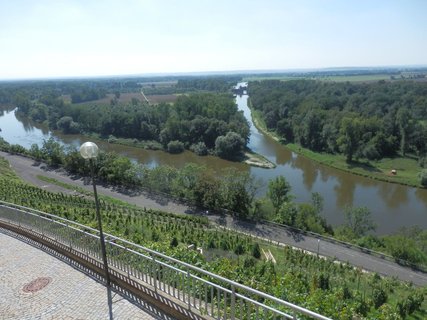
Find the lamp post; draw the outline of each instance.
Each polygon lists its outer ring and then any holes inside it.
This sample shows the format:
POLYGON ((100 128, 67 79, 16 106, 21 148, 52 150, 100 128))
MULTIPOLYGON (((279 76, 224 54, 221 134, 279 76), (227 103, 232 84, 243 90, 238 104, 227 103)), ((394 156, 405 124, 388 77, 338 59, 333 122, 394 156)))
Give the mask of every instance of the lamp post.
POLYGON ((98 223, 98 227, 100 235, 101 249, 102 256, 107 286, 108 290, 110 287, 110 278, 108 268, 106 253, 105 242, 103 233, 102 224, 99 205, 96 186, 94 170, 94 159, 96 159, 98 155, 98 147, 95 143, 91 142, 86 142, 81 145, 80 149, 80 153, 83 158, 89 160, 90 164, 91 175, 95 200, 97 221, 98 223))

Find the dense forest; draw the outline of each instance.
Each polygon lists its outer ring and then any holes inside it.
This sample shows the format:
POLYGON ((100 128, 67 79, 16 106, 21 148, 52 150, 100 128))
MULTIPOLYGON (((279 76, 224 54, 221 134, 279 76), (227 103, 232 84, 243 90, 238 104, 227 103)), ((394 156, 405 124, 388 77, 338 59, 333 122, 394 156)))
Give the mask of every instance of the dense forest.
MULTIPOLYGON (((117 99, 112 99, 110 103, 95 101, 105 96, 107 92, 114 91, 111 82, 59 82, 54 89, 52 82, 40 83, 34 87, 26 84, 4 85, 1 89, 0 96, 2 103, 10 103, 16 106, 18 112, 35 121, 45 123, 53 130, 57 129, 67 133, 95 134, 112 142, 119 138, 131 139, 135 145, 140 141, 149 141, 144 145, 150 148, 161 148, 172 153, 178 153, 188 149, 200 155, 212 154, 231 160, 240 159, 249 137, 249 126, 242 112, 239 112, 231 94, 226 92, 235 78, 226 79, 220 78, 180 79, 174 87, 184 91, 196 91, 190 94, 179 95, 174 104, 161 103, 154 105, 144 103, 137 99, 118 104, 117 99), (64 98, 64 94, 69 94, 73 103, 68 103, 64 98)), ((120 97, 120 87, 116 87, 115 96, 120 97)))
POLYGON ((377 160, 385 157, 402 156, 408 155, 417 157, 421 166, 426 165, 427 139, 427 83, 408 81, 379 81, 375 83, 340 83, 304 80, 288 81, 269 80, 260 82, 250 82, 248 90, 253 108, 260 111, 268 129, 275 131, 287 142, 297 142, 302 146, 317 152, 336 153, 343 153, 349 162, 359 159, 377 160))

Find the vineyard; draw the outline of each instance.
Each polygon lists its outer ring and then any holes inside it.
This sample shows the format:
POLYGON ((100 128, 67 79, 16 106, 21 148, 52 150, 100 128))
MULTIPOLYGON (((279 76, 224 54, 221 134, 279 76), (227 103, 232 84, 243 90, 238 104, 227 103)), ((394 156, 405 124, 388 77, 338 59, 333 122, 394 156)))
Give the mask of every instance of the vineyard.
MULTIPOLYGON (((356 314, 361 318, 372 319, 426 319, 425 288, 417 288, 394 279, 385 278, 356 269, 348 265, 316 257, 288 247, 281 247, 237 233, 216 228, 210 225, 207 218, 187 215, 180 215, 122 205, 103 199, 101 205, 105 231, 169 255, 238 282, 307 308, 335 319, 353 319, 356 314), (265 261, 262 251, 269 251, 277 262, 265 261), (202 249, 202 251, 191 250, 192 247, 202 249)), ((0 179, 0 199, 54 214, 96 228, 94 201, 88 196, 75 196, 48 192, 2 175, 0 179)))

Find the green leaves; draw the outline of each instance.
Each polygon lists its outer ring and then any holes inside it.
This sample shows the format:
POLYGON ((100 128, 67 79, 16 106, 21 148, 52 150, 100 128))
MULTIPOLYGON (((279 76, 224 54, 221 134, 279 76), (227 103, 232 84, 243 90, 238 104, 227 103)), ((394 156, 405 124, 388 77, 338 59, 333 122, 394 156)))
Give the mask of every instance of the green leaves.
POLYGON ((287 201, 291 199, 290 193, 291 189, 291 187, 284 176, 278 176, 274 179, 269 181, 267 195, 271 201, 277 212, 282 204, 287 201))
POLYGON ((376 226, 372 220, 370 210, 366 207, 346 207, 344 212, 346 220, 346 225, 353 233, 356 237, 360 237, 364 235, 368 232, 376 230, 376 226))

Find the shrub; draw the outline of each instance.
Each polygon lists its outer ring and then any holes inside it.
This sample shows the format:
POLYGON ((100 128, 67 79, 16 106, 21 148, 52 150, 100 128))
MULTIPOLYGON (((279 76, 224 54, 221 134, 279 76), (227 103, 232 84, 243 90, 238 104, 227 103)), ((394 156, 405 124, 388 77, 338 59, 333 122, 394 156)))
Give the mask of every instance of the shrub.
POLYGON ((251 253, 254 258, 259 259, 261 256, 261 252, 260 247, 258 243, 255 243, 252 247, 251 253))
POLYGON ((176 237, 173 237, 170 242, 170 247, 177 247, 178 245, 178 241, 176 237))
POLYGON ((173 140, 175 141, 170 141, 167 145, 167 150, 169 153, 176 154, 180 153, 184 151, 184 145, 181 141, 173 140))
POLYGON ((190 150, 200 156, 204 156, 208 154, 208 150, 204 142, 199 142, 192 145, 191 144, 190 150))
POLYGON ((425 187, 427 187, 427 169, 423 169, 419 174, 420 182, 421 185, 425 187))
POLYGON ((108 140, 109 143, 115 143, 117 142, 117 138, 113 135, 109 135, 108 140))
POLYGON ((374 306, 377 309, 386 302, 388 297, 387 296, 386 292, 381 288, 375 288, 373 291, 372 297, 374 306))

